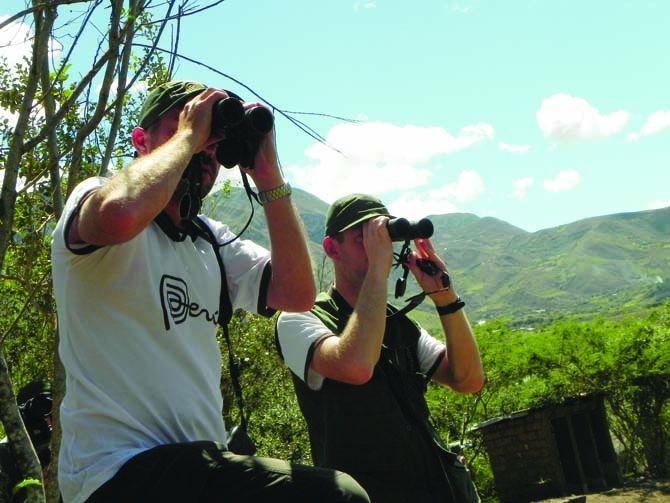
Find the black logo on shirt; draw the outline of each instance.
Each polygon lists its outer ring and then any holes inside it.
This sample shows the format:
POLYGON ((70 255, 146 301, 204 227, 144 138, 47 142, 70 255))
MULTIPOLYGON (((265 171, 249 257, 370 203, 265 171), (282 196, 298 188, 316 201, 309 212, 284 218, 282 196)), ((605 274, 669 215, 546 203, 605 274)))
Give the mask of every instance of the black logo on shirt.
POLYGON ((205 308, 200 306, 196 303, 190 301, 187 283, 180 278, 164 274, 161 279, 160 286, 161 303, 165 329, 170 330, 170 318, 175 326, 184 322, 189 316, 198 317, 203 314, 206 320, 211 322, 216 325, 218 317, 218 310, 212 314, 205 308))

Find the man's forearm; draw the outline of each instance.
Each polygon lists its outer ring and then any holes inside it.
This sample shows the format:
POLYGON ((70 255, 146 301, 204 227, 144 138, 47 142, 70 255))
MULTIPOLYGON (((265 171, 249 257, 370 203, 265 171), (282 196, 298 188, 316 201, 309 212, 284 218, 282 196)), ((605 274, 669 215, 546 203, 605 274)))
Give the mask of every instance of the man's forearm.
POLYGON ((462 309, 454 313, 440 316, 440 320, 445 334, 448 356, 448 375, 444 376, 448 384, 456 390, 463 392, 476 392, 483 386, 484 378, 483 369, 477 345, 468 320, 462 309))
POLYGON ((342 335, 352 346, 350 357, 360 365, 364 367, 368 367, 371 373, 379 358, 386 325, 386 307, 387 301, 386 274, 380 273, 376 274, 374 270, 369 270, 362 285, 354 310, 342 335))
POLYGON ((272 277, 268 297, 268 303, 271 307, 287 311, 306 311, 312 307, 316 291, 312 271, 311 262, 304 229, 290 198, 286 197, 264 204, 271 246, 272 277))
POLYGON ((114 242, 122 242, 130 239, 140 232, 165 208, 173 194, 192 155, 191 147, 184 137, 175 136, 150 154, 139 158, 111 179, 109 183, 95 192, 82 208, 79 220, 79 231, 84 241, 94 244, 110 244, 114 242))
POLYGON ((320 374, 335 380, 357 385, 364 384, 371 378, 375 366, 379 359, 385 330, 386 316, 386 275, 382 272, 377 274, 368 272, 362 286, 352 313, 343 332, 339 336, 325 337, 316 348, 312 361, 312 368, 320 374))

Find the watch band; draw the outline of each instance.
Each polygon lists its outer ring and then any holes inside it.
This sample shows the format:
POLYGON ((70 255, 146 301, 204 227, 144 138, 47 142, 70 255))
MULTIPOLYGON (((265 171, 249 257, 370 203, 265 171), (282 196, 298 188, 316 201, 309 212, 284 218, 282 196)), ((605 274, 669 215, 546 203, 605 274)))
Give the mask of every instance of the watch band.
POLYGON ((269 202, 277 200, 291 195, 292 191, 290 184, 287 182, 284 183, 267 191, 259 191, 257 195, 258 195, 258 199, 261 205, 263 205, 269 202))
POLYGON ((444 306, 436 306, 437 311, 441 316, 451 314, 461 309, 465 306, 465 302, 458 296, 455 301, 451 303, 444 306))

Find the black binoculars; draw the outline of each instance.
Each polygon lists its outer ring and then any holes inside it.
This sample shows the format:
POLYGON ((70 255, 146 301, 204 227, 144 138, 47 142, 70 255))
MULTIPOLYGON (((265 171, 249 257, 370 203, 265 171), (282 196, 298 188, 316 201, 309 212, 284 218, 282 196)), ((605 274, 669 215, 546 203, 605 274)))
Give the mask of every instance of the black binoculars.
POLYGON ((224 134, 225 138, 217 144, 216 156, 219 163, 226 168, 230 169, 237 165, 245 167, 253 168, 254 159, 264 135, 271 131, 274 124, 274 118, 272 112, 264 106, 256 106, 245 110, 241 100, 231 97, 217 101, 214 105, 212 113, 212 134, 224 134))
POLYGON ((387 230, 392 241, 403 241, 417 239, 425 239, 429 238, 433 235, 434 229, 432 222, 428 218, 424 218, 417 221, 410 221, 404 218, 394 218, 387 221, 387 230))

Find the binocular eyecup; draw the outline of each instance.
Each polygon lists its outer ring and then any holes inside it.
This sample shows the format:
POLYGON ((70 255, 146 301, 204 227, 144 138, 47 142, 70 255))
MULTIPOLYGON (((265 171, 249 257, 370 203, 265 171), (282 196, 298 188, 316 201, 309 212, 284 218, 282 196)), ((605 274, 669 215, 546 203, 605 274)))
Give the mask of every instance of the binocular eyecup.
POLYGON ((391 240, 395 242, 418 239, 428 239, 433 235, 434 227, 431 221, 427 218, 423 218, 417 221, 410 221, 404 218, 394 218, 387 221, 387 229, 391 240))
POLYGON ((256 106, 245 110, 242 103, 239 99, 230 97, 218 101, 214 104, 212 112, 212 134, 224 133, 225 137, 217 146, 216 155, 218 162, 226 168, 230 169, 236 166, 253 167, 253 162, 264 135, 271 131, 274 124, 274 117, 271 111, 263 106, 256 106))

